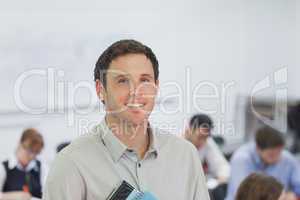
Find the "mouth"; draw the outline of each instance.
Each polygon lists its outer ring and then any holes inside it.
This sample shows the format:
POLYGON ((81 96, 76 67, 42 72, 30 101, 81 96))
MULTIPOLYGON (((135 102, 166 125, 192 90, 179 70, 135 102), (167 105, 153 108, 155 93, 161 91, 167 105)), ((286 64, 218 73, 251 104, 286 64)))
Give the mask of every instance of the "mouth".
POLYGON ((126 107, 133 109, 137 109, 142 108, 146 105, 145 104, 137 103, 129 103, 125 105, 128 106, 126 107))

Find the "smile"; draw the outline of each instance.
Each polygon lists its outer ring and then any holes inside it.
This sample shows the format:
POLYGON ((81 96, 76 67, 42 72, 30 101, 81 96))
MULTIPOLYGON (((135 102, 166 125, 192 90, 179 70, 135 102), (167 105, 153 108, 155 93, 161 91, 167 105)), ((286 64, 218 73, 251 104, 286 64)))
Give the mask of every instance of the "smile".
POLYGON ((134 103, 128 103, 126 106, 130 108, 140 108, 144 106, 144 104, 134 103))

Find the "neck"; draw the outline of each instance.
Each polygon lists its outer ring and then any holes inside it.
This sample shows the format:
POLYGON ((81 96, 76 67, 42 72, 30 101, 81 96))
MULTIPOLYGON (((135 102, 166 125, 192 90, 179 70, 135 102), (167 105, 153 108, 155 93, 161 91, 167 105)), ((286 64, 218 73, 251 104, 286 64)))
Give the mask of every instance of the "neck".
POLYGON ((145 123, 139 124, 137 125, 121 119, 110 115, 107 115, 105 118, 107 125, 111 130, 114 135, 124 144, 130 149, 132 149, 136 151, 141 159, 143 158, 147 150, 148 150, 149 144, 148 125, 148 121, 145 121, 145 123))
POLYGON ((22 156, 20 154, 20 149, 18 148, 16 152, 16 154, 17 162, 21 165, 23 169, 27 169, 26 168, 28 164, 24 164, 21 160, 23 160, 21 158, 22 156))

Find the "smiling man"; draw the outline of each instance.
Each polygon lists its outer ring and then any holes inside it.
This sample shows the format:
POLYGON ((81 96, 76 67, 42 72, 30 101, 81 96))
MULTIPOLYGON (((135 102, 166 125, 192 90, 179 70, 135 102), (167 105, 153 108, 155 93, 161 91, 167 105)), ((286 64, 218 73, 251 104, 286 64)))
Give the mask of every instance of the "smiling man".
MULTIPOLYGON (((122 40, 113 44, 104 51, 97 61, 94 73, 97 93, 100 99, 105 105, 106 115, 102 122, 87 134, 75 140, 59 154, 54 163, 48 177, 44 196, 44 200, 100 200, 113 199, 119 188, 126 190, 133 188, 137 193, 150 195, 146 199, 172 200, 176 199, 185 200, 205 200, 209 199, 204 177, 196 149, 188 142, 176 136, 165 133, 151 126, 148 119, 154 107, 159 84, 158 77, 159 73, 158 64, 156 57, 150 48, 134 40, 122 40)), ((127 199, 122 197, 117 200, 127 199)))

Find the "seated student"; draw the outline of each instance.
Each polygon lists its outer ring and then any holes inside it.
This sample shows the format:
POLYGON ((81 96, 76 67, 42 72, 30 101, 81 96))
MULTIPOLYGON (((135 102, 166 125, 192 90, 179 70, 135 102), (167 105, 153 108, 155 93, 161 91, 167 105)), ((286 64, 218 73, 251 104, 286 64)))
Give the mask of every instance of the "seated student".
POLYGON ((44 143, 42 135, 34 129, 28 129, 23 132, 19 144, 14 155, 0 164, 0 186, 1 190, 0 195, 0 199, 8 200, 27 200, 31 198, 31 196, 38 198, 42 198, 42 183, 44 178, 45 173, 44 166, 42 166, 40 161, 35 158, 41 151, 43 149, 44 143))
POLYGON ((284 140, 281 133, 270 127, 266 126, 259 129, 256 133, 255 139, 255 143, 251 142, 240 147, 234 154, 231 160, 231 169, 232 171, 229 182, 227 195, 226 200, 233 200, 235 196, 238 187, 243 180, 250 174, 256 172, 260 172, 267 175, 275 177, 279 181, 284 185, 286 192, 287 190, 290 197, 286 199, 296 199, 296 196, 300 197, 300 166, 296 159, 294 158, 292 154, 285 150, 283 150, 284 146, 284 140))
MULTIPOLYGON (((202 164, 207 166, 207 173, 217 179, 220 183, 224 183, 228 180, 230 173, 230 168, 229 164, 215 142, 210 136, 211 131, 213 127, 213 122, 209 116, 204 114, 197 114, 192 117, 189 122, 189 126, 186 130, 184 134, 185 139, 191 142, 198 150, 199 156, 202 162, 202 164)), ((206 167, 204 165, 204 170, 206 167)))
POLYGON ((185 130, 184 137, 193 144, 197 148, 199 157, 202 163, 205 172, 208 178, 208 187, 209 185, 211 199, 217 200, 225 198, 226 194, 227 187, 227 183, 230 173, 230 167, 228 162, 213 139, 209 136, 213 127, 213 122, 209 116, 204 114, 196 114, 191 118, 189 123, 189 127, 185 130))
POLYGON ((284 191, 283 193, 284 188, 282 184, 275 179, 274 177, 268 176, 261 174, 254 173, 250 175, 241 183, 241 184, 238 189, 237 194, 235 198, 235 200, 284 200, 284 191))

